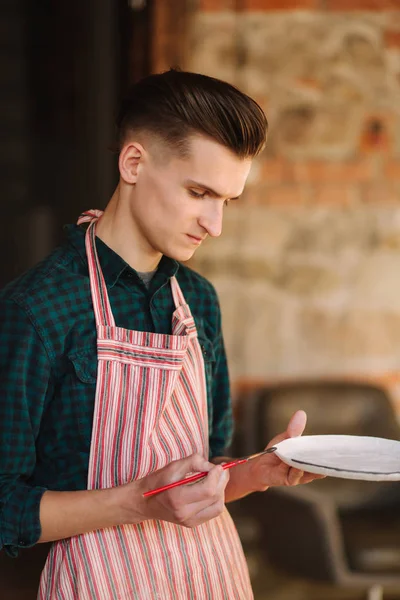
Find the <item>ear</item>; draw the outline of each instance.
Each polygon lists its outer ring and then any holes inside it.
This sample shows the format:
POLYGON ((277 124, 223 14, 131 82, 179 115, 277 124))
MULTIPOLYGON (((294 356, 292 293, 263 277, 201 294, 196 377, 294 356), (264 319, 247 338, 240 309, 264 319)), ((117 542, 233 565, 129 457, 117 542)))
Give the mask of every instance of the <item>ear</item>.
POLYGON ((120 153, 119 160, 119 169, 121 177, 127 184, 136 184, 140 164, 143 160, 146 152, 141 144, 135 142, 131 142, 123 147, 120 153))

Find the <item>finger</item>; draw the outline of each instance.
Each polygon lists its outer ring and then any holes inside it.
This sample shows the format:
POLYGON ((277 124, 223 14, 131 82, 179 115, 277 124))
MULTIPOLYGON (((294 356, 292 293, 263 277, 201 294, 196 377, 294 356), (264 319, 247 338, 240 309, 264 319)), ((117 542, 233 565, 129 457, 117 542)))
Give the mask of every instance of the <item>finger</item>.
POLYGON ((223 470, 221 466, 217 465, 213 465, 206 477, 193 484, 185 485, 170 491, 172 494, 180 497, 182 503, 192 504, 205 500, 209 502, 211 500, 215 501, 216 496, 222 495, 229 479, 229 475, 227 471, 223 470))
POLYGON ((198 454, 193 454, 185 458, 173 461, 163 469, 159 470, 163 472, 163 477, 170 479, 167 483, 176 481, 183 478, 190 473, 205 472, 209 472, 215 466, 198 454))
POLYGON ((293 415, 290 420, 286 431, 289 437, 296 437, 301 436, 306 426, 307 421, 307 417, 306 413, 302 410, 298 410, 293 415))
POLYGON ((324 475, 315 474, 311 473, 305 473, 300 483, 303 484, 311 483, 313 481, 326 478, 326 476, 324 475))
POLYGON ((307 420, 307 415, 303 410, 299 410, 292 416, 288 424, 286 431, 274 437, 269 443, 266 448, 266 449, 271 447, 286 439, 293 437, 297 437, 301 435, 305 428, 307 420))
MULTIPOLYGON (((215 482, 215 473, 208 475, 209 481, 207 482, 203 481, 192 485, 190 483, 187 487, 186 494, 182 494, 179 498, 172 499, 174 503, 176 500, 183 510, 185 523, 189 523, 197 514, 218 503, 223 504, 225 499, 224 492, 227 481, 229 477, 227 473, 221 469, 223 473, 218 473, 219 469, 217 471, 219 479, 215 482)), ((171 495, 177 495, 172 493, 171 495)))
POLYGON ((289 486, 293 486, 297 485, 301 482, 304 475, 304 471, 291 467, 289 470, 287 477, 287 481, 289 486))
POLYGON ((226 486, 229 480, 229 472, 218 465, 210 471, 204 481, 205 491, 210 493, 211 496, 216 497, 223 496, 226 486))
POLYGON ((223 501, 219 498, 217 501, 204 507, 198 506, 198 510, 194 513, 192 518, 189 521, 189 526, 194 526, 199 525, 208 521, 220 515, 224 509, 225 506, 223 501))
POLYGON ((181 460, 182 465, 182 469, 188 468, 187 472, 200 472, 204 471, 208 472, 212 469, 214 465, 199 454, 192 454, 186 458, 181 460))
POLYGON ((230 474, 228 470, 224 470, 221 466, 222 472, 219 481, 217 485, 216 492, 219 495, 224 495, 225 491, 225 489, 228 483, 230 478, 230 474))

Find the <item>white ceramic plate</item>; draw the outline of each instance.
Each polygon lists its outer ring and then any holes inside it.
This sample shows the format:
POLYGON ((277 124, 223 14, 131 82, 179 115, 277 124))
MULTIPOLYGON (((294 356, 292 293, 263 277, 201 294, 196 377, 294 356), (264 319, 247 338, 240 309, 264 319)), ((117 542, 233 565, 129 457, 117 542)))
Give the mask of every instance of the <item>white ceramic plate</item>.
POLYGON ((282 461, 291 466, 313 473, 342 478, 375 481, 395 481, 400 480, 400 441, 371 437, 343 435, 316 435, 314 436, 302 436, 288 439, 276 444, 276 454, 282 461))

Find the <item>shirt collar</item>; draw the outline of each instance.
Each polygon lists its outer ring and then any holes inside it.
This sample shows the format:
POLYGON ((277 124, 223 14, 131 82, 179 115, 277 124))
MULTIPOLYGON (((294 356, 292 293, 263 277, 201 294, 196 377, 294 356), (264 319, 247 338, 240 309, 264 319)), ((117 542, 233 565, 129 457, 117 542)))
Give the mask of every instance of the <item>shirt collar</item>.
MULTIPOLYGON (((111 288, 116 284, 120 277, 128 273, 133 273, 138 277, 137 273, 126 261, 103 242, 100 238, 96 237, 96 247, 102 271, 107 287, 111 288)), ((84 227, 72 224, 63 226, 68 240, 78 253, 83 263, 87 268, 87 261, 85 243, 85 235, 86 231, 84 227)), ((164 283, 165 279, 176 275, 179 268, 179 264, 176 260, 163 256, 158 266, 157 272, 154 278, 161 283, 161 275, 164 283)))

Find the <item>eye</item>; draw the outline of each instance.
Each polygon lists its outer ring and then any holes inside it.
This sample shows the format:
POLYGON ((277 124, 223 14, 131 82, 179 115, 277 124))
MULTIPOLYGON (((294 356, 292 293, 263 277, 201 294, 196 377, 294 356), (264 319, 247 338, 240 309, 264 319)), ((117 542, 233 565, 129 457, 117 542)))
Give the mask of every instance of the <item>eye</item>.
POLYGON ((208 192, 202 192, 202 193, 194 191, 195 190, 190 189, 189 192, 190 195, 195 198, 199 198, 200 199, 205 197, 207 193, 208 192))

